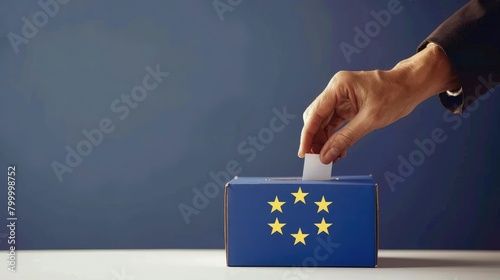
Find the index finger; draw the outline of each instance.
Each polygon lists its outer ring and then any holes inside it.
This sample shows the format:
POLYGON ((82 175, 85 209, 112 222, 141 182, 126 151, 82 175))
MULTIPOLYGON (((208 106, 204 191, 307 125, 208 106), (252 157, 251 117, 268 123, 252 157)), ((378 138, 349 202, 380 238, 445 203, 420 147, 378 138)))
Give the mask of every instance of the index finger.
POLYGON ((336 103, 337 102, 337 98, 335 94, 329 94, 328 96, 324 90, 308 108, 306 111, 307 115, 304 115, 304 124, 303 128, 301 132, 300 145, 298 155, 302 159, 309 150, 310 152, 313 142, 315 136, 325 123, 325 120, 332 116, 333 111, 336 103))

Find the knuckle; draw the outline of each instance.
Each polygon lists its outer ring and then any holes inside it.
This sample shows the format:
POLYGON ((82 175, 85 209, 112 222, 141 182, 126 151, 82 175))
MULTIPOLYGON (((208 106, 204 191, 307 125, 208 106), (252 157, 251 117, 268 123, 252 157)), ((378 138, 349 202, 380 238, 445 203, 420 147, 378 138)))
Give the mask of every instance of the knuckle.
POLYGON ((338 71, 332 78, 331 81, 332 83, 341 82, 347 82, 351 79, 352 75, 352 72, 348 71, 340 70, 342 71, 338 71))
POLYGON ((344 127, 344 128, 337 132, 336 135, 337 136, 335 139, 339 146, 346 147, 346 148, 352 146, 355 142, 357 138, 357 134, 354 130, 347 127, 344 127))
POLYGON ((346 82, 351 82, 355 80, 357 78, 361 77, 364 72, 365 71, 339 71, 340 74, 339 79, 346 82))
POLYGON ((303 122, 306 123, 309 115, 309 110, 310 112, 309 106, 303 113, 303 122))
POLYGON ((340 92, 343 93, 349 92, 349 88, 350 89, 352 90, 352 86, 360 81, 359 80, 358 78, 359 76, 358 72, 350 71, 338 71, 332 78, 329 83, 327 87, 327 89, 332 89, 334 88, 341 89, 340 92))

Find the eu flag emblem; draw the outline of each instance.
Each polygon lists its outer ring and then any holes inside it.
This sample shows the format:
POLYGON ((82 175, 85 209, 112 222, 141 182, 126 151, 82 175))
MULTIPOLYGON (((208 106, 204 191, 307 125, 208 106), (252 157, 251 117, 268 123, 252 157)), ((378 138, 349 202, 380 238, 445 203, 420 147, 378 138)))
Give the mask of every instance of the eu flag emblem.
POLYGON ((242 177, 233 179, 226 185, 225 202, 225 242, 228 266, 329 266, 376 267, 378 243, 378 213, 377 186, 370 176, 345 176, 325 181, 304 181, 299 179, 259 178, 242 177))

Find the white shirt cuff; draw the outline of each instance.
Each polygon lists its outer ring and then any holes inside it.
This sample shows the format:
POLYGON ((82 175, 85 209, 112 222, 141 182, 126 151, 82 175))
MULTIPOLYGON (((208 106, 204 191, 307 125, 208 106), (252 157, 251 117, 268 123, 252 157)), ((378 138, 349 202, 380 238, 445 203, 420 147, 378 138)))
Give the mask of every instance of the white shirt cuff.
POLYGON ((449 96, 456 97, 462 94, 463 92, 463 88, 461 87, 460 89, 453 91, 446 91, 447 95, 449 96))

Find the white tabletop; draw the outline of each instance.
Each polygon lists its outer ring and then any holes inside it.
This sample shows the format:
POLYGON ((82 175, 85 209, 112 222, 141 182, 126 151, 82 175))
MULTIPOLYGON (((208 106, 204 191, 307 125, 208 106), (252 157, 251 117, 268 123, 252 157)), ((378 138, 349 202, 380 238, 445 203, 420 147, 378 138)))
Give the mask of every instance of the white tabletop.
POLYGON ((221 250, 66 250, 64 251, 17 251, 17 272, 13 273, 7 270, 7 264, 2 261, 3 267, 0 271, 0 279, 11 280, 35 280, 39 279, 62 280, 92 279, 107 280, 192 279, 235 279, 239 280, 282 279, 292 280, 313 279, 425 279, 448 280, 471 279, 477 280, 486 279, 500 279, 500 251, 493 252, 483 251, 391 251, 383 250, 379 252, 379 264, 377 268, 313 268, 257 267, 251 268, 225 267, 225 252, 221 250))

